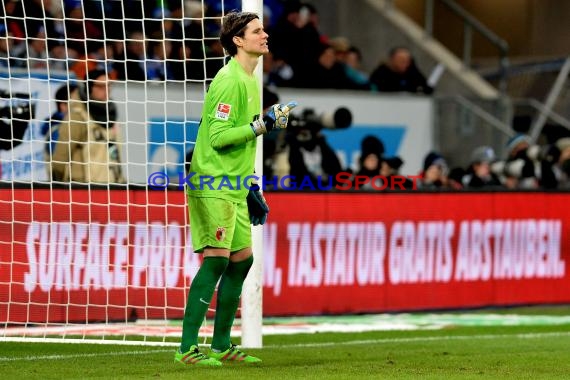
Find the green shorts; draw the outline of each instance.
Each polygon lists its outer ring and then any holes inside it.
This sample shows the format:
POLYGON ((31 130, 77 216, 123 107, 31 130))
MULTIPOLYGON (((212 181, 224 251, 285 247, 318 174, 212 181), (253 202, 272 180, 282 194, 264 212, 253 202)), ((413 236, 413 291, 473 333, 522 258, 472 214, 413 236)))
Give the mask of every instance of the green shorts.
POLYGON ((202 253, 205 247, 224 248, 230 250, 230 252, 235 252, 252 246, 251 229, 247 204, 245 201, 237 203, 223 199, 215 198, 188 197, 188 201, 190 220, 190 225, 193 248, 195 252, 202 253))

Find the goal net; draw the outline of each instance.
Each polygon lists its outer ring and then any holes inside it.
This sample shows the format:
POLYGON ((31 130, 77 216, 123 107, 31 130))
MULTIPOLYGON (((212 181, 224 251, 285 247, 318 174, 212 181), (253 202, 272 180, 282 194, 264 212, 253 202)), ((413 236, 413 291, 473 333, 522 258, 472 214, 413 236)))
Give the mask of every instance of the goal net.
MULTIPOLYGON (((50 1, 4 1, 0 27, 0 271, 0 340, 29 339, 110 342, 144 342, 150 344, 178 344, 188 288, 200 264, 201 257, 192 253, 184 188, 185 178, 207 86, 225 60, 218 36, 223 15, 236 7, 261 14, 262 1, 195 0, 109 1, 50 1)), ((260 267, 258 263, 244 291, 241 311, 242 345, 261 346, 261 318, 260 267)), ((211 336, 211 310, 201 335, 211 336)), ((254 244, 260 245, 260 230, 254 231, 254 244)))

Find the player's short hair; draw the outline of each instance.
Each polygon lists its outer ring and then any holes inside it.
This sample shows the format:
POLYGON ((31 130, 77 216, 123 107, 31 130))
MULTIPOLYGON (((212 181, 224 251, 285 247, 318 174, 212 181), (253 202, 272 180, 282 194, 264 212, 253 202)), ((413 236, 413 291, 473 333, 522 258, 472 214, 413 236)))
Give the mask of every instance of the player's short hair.
POLYGON ((230 12, 223 18, 220 36, 220 42, 230 56, 235 56, 237 53, 237 47, 233 41, 233 36, 244 37, 245 29, 248 23, 255 19, 260 19, 257 14, 249 12, 230 12))

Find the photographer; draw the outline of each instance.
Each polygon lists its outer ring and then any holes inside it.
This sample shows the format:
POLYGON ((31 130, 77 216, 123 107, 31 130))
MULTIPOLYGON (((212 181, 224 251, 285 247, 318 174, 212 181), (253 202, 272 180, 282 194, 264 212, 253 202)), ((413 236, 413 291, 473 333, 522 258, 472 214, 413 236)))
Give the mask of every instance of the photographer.
POLYGON ((505 186, 510 189, 534 189, 538 188, 538 178, 536 174, 535 160, 529 156, 531 144, 530 138, 524 134, 517 134, 508 141, 506 148, 508 156, 505 162, 496 164, 493 169, 499 175, 503 176, 505 186), (497 167, 501 169, 501 163, 505 166, 500 170, 496 170, 497 167))
POLYGON ((570 137, 566 137, 557 140, 555 143, 543 148, 539 152, 541 176, 540 181, 541 187, 545 189, 570 189, 570 137))
POLYGON ((491 166, 496 160, 496 156, 494 150, 488 146, 480 146, 473 151, 471 157, 471 163, 466 174, 462 180, 464 188, 477 189, 482 189, 497 188, 502 186, 501 182, 497 175, 491 170, 491 166))
POLYGON ((349 127, 352 122, 352 115, 348 109, 342 107, 330 114, 317 115, 313 110, 306 109, 300 117, 291 116, 287 130, 286 141, 288 145, 288 152, 289 174, 293 176, 299 181, 309 178, 312 185, 316 188, 329 183, 336 184, 336 175, 342 171, 341 163, 333 149, 327 142, 325 136, 321 132, 322 128, 333 129, 341 129, 349 127))
POLYGON ((65 182, 96 183, 124 183, 116 136, 116 106, 109 96, 110 91, 107 74, 101 70, 88 71, 86 83, 70 94, 68 114, 63 120, 59 128, 59 137, 54 147, 51 165, 51 175, 54 180, 65 182))
POLYGON ((570 166, 564 163, 566 157, 561 153, 566 150, 566 146, 565 139, 560 139, 554 144, 542 146, 534 145, 528 136, 523 134, 518 134, 509 140, 507 144, 507 150, 508 158, 503 162, 498 162, 493 165, 493 172, 502 176, 506 187, 510 189, 552 189, 559 188, 561 184, 567 182, 568 177, 565 171, 565 166, 570 166))
POLYGON ((325 136, 316 129, 306 128, 290 128, 286 139, 289 146, 289 157, 290 175, 295 177, 299 181, 306 177, 310 178, 312 185, 316 188, 320 184, 328 184, 330 176, 333 180, 337 174, 342 171, 342 167, 338 158, 333 150, 327 142, 325 136))
MULTIPOLYGON (((66 83, 58 88, 55 94, 56 111, 45 119, 40 131, 42 136, 46 136, 45 156, 47 162, 50 162, 55 148, 56 143, 59 139, 59 129, 63 120, 67 116, 69 108, 68 102, 70 93, 72 93, 76 90, 77 86, 73 84, 68 84, 66 83)), ((48 164, 48 178, 53 179, 52 174, 48 164)))

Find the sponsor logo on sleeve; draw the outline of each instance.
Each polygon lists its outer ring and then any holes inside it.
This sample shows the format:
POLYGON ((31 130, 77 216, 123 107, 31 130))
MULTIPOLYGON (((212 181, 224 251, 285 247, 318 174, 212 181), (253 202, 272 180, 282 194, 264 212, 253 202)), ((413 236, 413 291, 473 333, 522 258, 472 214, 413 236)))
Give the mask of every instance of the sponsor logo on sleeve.
POLYGON ((231 112, 231 105, 223 103, 219 103, 217 107, 216 114, 216 118, 222 120, 228 120, 231 112))

